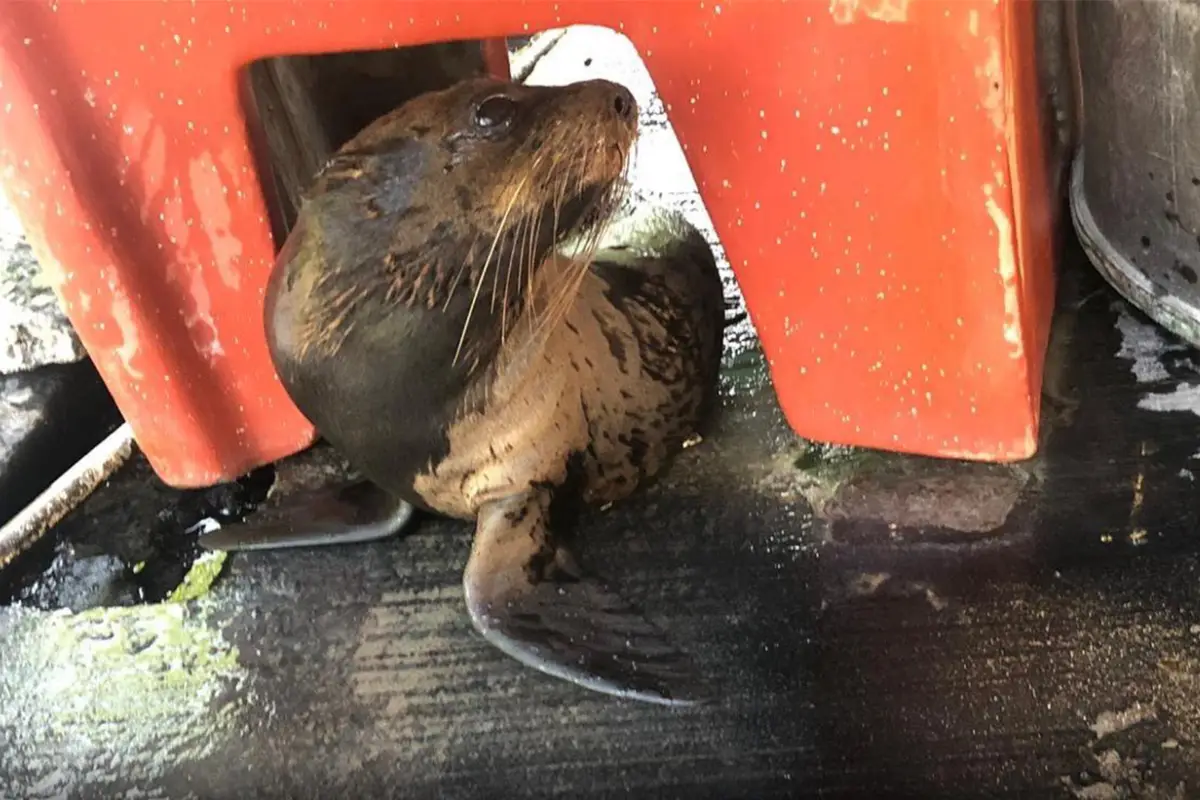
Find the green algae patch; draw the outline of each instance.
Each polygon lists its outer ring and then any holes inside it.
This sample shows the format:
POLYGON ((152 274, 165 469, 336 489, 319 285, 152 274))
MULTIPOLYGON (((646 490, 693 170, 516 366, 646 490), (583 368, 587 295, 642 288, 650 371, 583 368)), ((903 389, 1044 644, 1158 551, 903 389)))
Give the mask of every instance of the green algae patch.
POLYGON ((248 711, 254 702, 246 669, 239 662, 239 650, 226 639, 214 615, 214 602, 208 595, 228 559, 225 552, 208 552, 197 558, 184 578, 165 602, 125 607, 100 607, 79 612, 8 609, 0 624, 3 633, 5 669, 0 670, 0 725, 0 774, 12 774, 15 769, 42 776, 40 784, 51 790, 70 786, 130 783, 152 788, 173 765, 204 758, 244 736, 248 711))
POLYGON ((166 603, 124 608, 99 608, 76 614, 54 614, 40 626, 34 641, 36 657, 44 669, 44 687, 52 691, 82 684, 94 687, 95 693, 64 692, 64 699, 85 700, 74 707, 57 702, 55 712, 62 722, 113 723, 173 716, 190 706, 204 706, 227 681, 241 682, 237 650, 180 604, 166 603))
POLYGON ((228 554, 223 551, 207 551, 195 560, 181 582, 171 593, 167 599, 167 603, 185 603, 199 598, 207 594, 223 570, 228 554))
POLYGON ((0 672, 0 694, 16 701, 23 693, 30 704, 25 712, 37 720, 44 735, 71 736, 71 732, 92 730, 91 736, 111 725, 145 730, 148 736, 173 731, 170 738, 177 742, 191 735, 177 724, 180 718, 195 718, 192 727, 201 732, 220 722, 224 710, 218 700, 244 684, 245 672, 239 665, 237 648, 226 641, 216 624, 209 621, 209 603, 204 600, 224 568, 228 553, 218 551, 201 554, 165 602, 125 607, 99 607, 75 613, 68 610, 40 612, 11 609, 5 637, 6 669, 0 672))
MULTIPOLYGON (((99 608, 81 612, 10 612, 5 639, 5 669, 0 672, 0 733, 6 741, 5 752, 20 756, 22 769, 92 785, 118 779, 152 780, 174 762, 202 758, 238 734, 246 703, 247 672, 239 663, 239 652, 208 619, 205 611, 179 602, 127 607, 99 608)), ((0 752, 0 767, 8 768, 7 759, 0 752)))

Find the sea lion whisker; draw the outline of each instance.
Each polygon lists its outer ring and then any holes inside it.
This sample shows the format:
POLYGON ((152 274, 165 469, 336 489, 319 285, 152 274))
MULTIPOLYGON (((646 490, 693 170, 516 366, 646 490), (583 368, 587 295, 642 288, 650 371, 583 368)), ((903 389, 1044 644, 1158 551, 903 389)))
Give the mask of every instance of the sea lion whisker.
MULTIPOLYGON (((520 263, 525 280, 526 288, 525 300, 530 303, 534 302, 535 292, 534 279, 535 275, 537 255, 537 243, 540 237, 543 219, 540 213, 534 217, 532 228, 533 232, 529 240, 527 249, 520 263)), ((534 331, 533 315, 528 315, 530 333, 534 331)))
MULTIPOLYGON (((508 296, 510 279, 514 264, 517 245, 523 235, 527 220, 523 218, 518 221, 518 226, 509 249, 509 258, 505 270, 504 292, 501 302, 500 343, 503 348, 506 340, 508 296)), ((492 299, 492 311, 494 311, 497 292, 494 287, 492 299)))
POLYGON ((446 297, 441 310, 444 314, 448 310, 451 302, 455 295, 456 290, 464 273, 472 262, 472 257, 479 242, 480 236, 477 231, 466 253, 450 284, 446 293, 446 297))
POLYGON ((509 249, 509 261, 505 273, 504 291, 501 309, 501 323, 500 332, 501 346, 503 347, 507 339, 509 296, 510 283, 514 269, 520 270, 522 261, 524 257, 524 243, 531 235, 535 218, 527 215, 519 219, 517 231, 509 249))
POLYGON ((509 288, 511 274, 518 259, 519 244, 523 239, 529 227, 529 215, 521 215, 516 221, 505 242, 507 253, 507 263, 504 268, 504 290, 502 298, 499 297, 498 287, 500 274, 499 261, 494 276, 490 310, 494 315, 497 299, 501 299, 501 325, 500 333, 502 344, 505 337, 505 321, 508 304, 509 288))
MULTIPOLYGON (((504 233, 508 214, 526 183, 524 179, 514 190, 505 213, 489 247, 489 254, 477 276, 476 291, 472 301, 472 310, 478 294, 478 290, 486 276, 491 256, 504 233)), ((447 311, 463 275, 473 264, 473 257, 480 240, 481 232, 476 230, 475 235, 452 281, 443 304, 442 311, 447 311)), ((493 312, 495 286, 493 290, 493 312)))
MULTIPOLYGON (((490 294, 489 305, 489 312, 494 314, 496 301, 498 293, 500 272, 499 263, 496 264, 497 268, 493 270, 493 283, 492 290, 490 294)), ((503 259, 503 253, 501 253, 499 258, 503 259)))
POLYGON ((534 267, 540 245, 544 215, 539 211, 527 214, 523 221, 522 234, 518 240, 513 243, 513 252, 516 257, 514 262, 517 274, 514 280, 514 289, 519 291, 524 283, 524 294, 518 295, 518 303, 533 291, 535 271, 534 267))
MULTIPOLYGON (((604 232, 604 228, 613 207, 610 198, 613 192, 610 187, 585 207, 582 219, 587 219, 589 214, 595 217, 593 223, 584 231, 581 239, 577 241, 571 264, 558 282, 558 286, 550 294, 550 298, 542 312, 535 328, 533 338, 537 339, 549 334, 569 311, 588 271, 592 260, 597 251, 604 232)), ((557 249, 551 256, 558 257, 557 249)))
MULTIPOLYGON (((611 200, 612 192, 609 188, 597 203, 596 220, 585 236, 583 246, 576 260, 577 269, 574 278, 569 282, 566 294, 568 306, 578 292, 600 246, 607 225, 615 208, 615 204, 611 200)), ((565 308, 561 313, 567 313, 565 308)))
MULTIPOLYGON (((553 238, 556 242, 562 237, 561 224, 562 207, 566 204, 568 190, 567 175, 566 172, 558 185, 558 190, 552 200, 552 222, 553 238)), ((535 335, 543 330, 543 322, 555 314, 558 305, 561 299, 556 292, 551 294, 551 298, 542 312, 541 319, 534 329, 535 335)), ((547 256, 554 262, 555 270, 554 274, 558 274, 557 265, 560 254, 558 248, 554 247, 547 256)))
MULTIPOLYGON (((560 288, 555 294, 553 299, 543 311, 532 339, 540 341, 544 339, 554 332, 561 321, 565 318, 571 307, 577 293, 580 281, 569 278, 564 278, 559 281, 560 288)), ((573 267, 580 276, 585 275, 589 266, 585 260, 581 269, 574 259, 565 272, 569 273, 573 267)))
POLYGON ((542 215, 538 213, 530 218, 528 228, 528 235, 521 250, 520 257, 517 263, 518 273, 515 280, 515 285, 519 288, 523 283, 525 287, 524 294, 518 299, 518 305, 529 302, 534 295, 535 289, 534 279, 536 274, 538 251, 538 244, 541 236, 543 221, 542 215))
MULTIPOLYGON (((508 301, 509 283, 514 263, 520 264, 518 258, 521 243, 531 231, 532 226, 530 215, 523 215, 518 221, 517 230, 511 238, 509 253, 509 259, 505 275, 505 285, 502 310, 501 335, 501 343, 503 344, 506 334, 506 312, 508 301)), ((530 170, 530 174, 534 174, 537 167, 545 158, 544 154, 535 152, 533 156, 533 163, 530 170)), ((497 293, 494 285, 491 307, 494 313, 495 302, 497 293)), ((529 247, 533 247, 532 240, 529 247)), ((523 180, 522 185, 527 184, 523 180)))
MULTIPOLYGON (((573 255, 567 269, 556 273, 564 276, 559 279, 557 289, 552 292, 550 301, 546 305, 536 330, 535 337, 545 334, 549 334, 569 311, 577 295, 583 279, 590 267, 592 255, 597 248, 589 243, 593 238, 598 243, 599 236, 588 232, 584 246, 579 253, 573 255)), ((556 252, 553 256, 557 259, 561 254, 556 252)))
POLYGON ((486 273, 498 244, 506 230, 511 212, 518 198, 522 194, 528 178, 524 176, 512 192, 486 257, 473 294, 458 342, 452 364, 456 364, 461 353, 479 294, 486 277, 486 273))

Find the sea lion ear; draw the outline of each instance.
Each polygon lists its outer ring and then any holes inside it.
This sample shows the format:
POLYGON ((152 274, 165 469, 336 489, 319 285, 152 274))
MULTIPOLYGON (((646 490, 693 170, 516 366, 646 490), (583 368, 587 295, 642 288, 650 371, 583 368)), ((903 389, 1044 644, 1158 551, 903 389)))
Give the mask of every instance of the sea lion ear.
POLYGON ((488 503, 480 510, 472 553, 463 579, 469 613, 476 629, 493 645, 525 665, 607 695, 682 707, 705 701, 705 693, 688 657, 668 642, 663 632, 598 580, 582 573, 569 554, 554 542, 547 523, 549 502, 546 492, 538 491, 488 503))

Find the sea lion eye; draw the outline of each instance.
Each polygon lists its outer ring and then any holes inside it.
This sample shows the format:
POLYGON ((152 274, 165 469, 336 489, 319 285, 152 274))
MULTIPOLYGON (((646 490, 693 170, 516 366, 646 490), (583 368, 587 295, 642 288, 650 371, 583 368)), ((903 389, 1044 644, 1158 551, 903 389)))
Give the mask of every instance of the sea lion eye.
POLYGON ((504 95, 493 95, 480 102, 475 110, 474 117, 475 123, 482 131, 493 132, 503 128, 510 124, 516 113, 516 102, 504 95))

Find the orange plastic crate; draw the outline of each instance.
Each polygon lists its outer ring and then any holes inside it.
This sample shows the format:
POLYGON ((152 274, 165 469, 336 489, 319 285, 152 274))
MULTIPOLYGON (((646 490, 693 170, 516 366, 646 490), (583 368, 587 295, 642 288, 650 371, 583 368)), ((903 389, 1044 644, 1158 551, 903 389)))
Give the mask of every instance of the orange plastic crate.
POLYGON ((1053 297, 1052 232, 1059 204, 1047 189, 1033 50, 1033 3, 1010 0, 769 0, 597 2, 166 2, 60 0, 6 4, 0 23, 0 157, 6 188, 75 326, 159 476, 175 486, 203 486, 229 479, 308 445, 313 430, 284 394, 268 359, 261 319, 262 296, 274 251, 249 141, 255 125, 243 101, 240 69, 266 56, 394 47, 448 39, 486 39, 577 23, 604 24, 628 35, 652 74, 747 300, 784 411, 796 432, 814 439, 935 455, 998 460, 1028 457, 1035 449, 1042 364, 1053 297))

